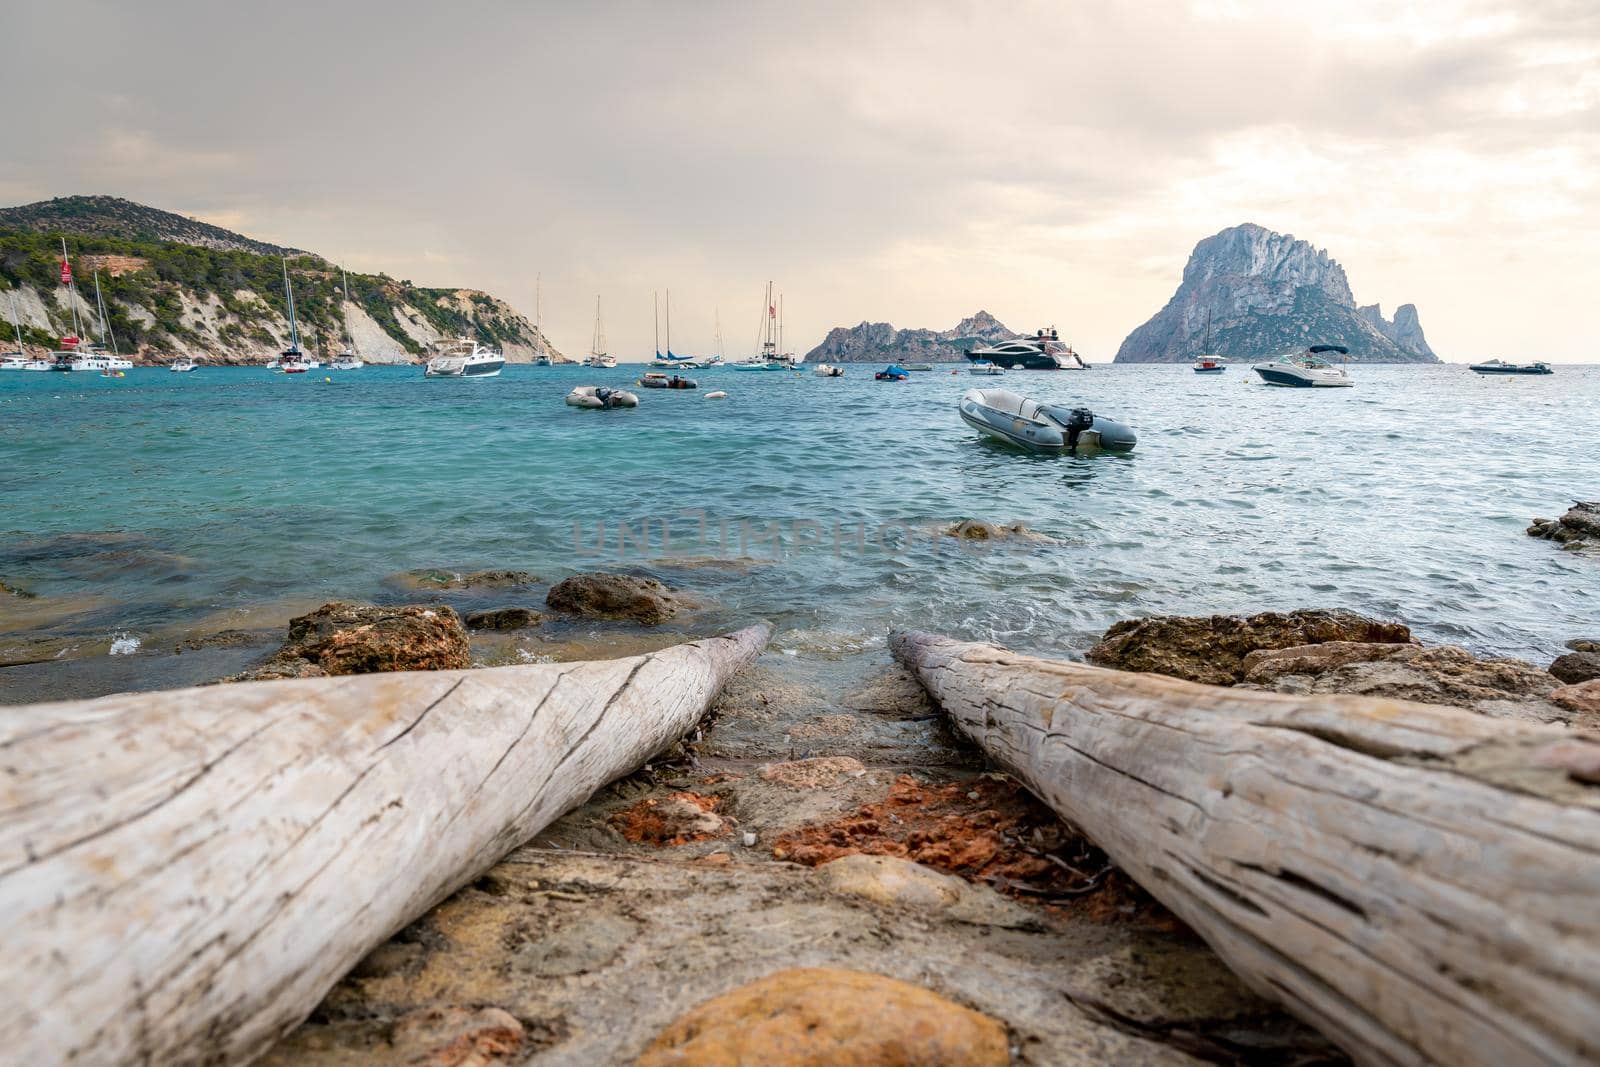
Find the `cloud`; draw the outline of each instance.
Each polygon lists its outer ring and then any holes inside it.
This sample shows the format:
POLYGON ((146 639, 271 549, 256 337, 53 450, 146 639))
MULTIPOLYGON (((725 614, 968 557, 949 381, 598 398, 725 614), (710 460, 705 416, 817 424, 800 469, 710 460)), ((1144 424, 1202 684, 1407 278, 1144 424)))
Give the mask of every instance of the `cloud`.
POLYGON ((1358 0, 1333 7, 1262 0, 1170 0, 1142 5, 928 3, 914 6, 600 3, 583 6, 405 2, 256 8, 164 0, 132 7, 61 0, 20 17, 24 43, 72 38, 88 53, 139 56, 119 66, 114 92, 69 78, 45 95, 23 90, 55 81, 48 47, 20 48, 0 77, 18 123, 0 179, 16 200, 79 191, 118 193, 428 284, 483 287, 530 309, 535 274, 542 274, 547 325, 566 348, 586 347, 595 293, 604 293, 614 351, 647 353, 652 291, 672 287, 675 331, 691 350, 709 346, 717 308, 732 349, 742 344, 767 277, 783 287, 796 344, 860 319, 944 327, 982 305, 1019 329, 1054 321, 1101 358, 1167 299, 1196 240, 1247 218, 1313 240, 1343 262, 1362 301, 1417 301, 1434 346, 1453 359, 1532 349, 1561 359, 1591 358, 1580 292, 1600 285, 1592 255, 1600 211, 1600 7, 1589 0, 1358 0))

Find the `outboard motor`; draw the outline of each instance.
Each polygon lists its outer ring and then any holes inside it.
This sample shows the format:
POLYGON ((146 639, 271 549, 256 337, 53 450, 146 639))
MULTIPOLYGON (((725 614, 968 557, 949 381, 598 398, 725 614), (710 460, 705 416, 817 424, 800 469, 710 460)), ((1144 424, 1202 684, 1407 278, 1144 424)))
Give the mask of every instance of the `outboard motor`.
POLYGON ((1075 449, 1082 431, 1093 428, 1095 421, 1095 417, 1092 411, 1086 408, 1074 408, 1069 411, 1065 424, 1066 436, 1066 444, 1069 449, 1075 449))

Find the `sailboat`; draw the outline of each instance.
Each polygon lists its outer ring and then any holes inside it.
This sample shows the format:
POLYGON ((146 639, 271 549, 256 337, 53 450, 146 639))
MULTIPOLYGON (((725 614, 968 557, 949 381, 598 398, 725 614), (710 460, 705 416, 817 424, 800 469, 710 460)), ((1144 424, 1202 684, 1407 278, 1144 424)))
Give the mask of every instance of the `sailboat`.
POLYGON ((533 361, 534 366, 552 366, 552 361, 548 353, 548 345, 542 332, 542 275, 536 275, 536 310, 535 333, 537 342, 541 347, 540 353, 533 361))
POLYGON ((20 321, 20 306, 16 292, 12 291, 11 297, 13 321, 16 340, 16 351, 9 353, 0 353, 0 371, 47 371, 51 369, 51 362, 41 359, 30 359, 26 356, 20 321))
POLYGON ((601 297, 597 296, 594 334, 589 357, 584 361, 584 365, 601 368, 614 368, 618 365, 615 358, 606 353, 600 302, 601 297))
POLYGON ((287 257, 282 257, 283 278, 286 296, 290 334, 290 345, 281 354, 277 364, 282 373, 289 374, 303 373, 321 364, 307 359, 300 348, 294 299, 292 288, 287 270, 287 257))
POLYGON ((61 238, 62 255, 60 273, 61 283, 68 288, 68 305, 71 317, 71 333, 60 339, 61 348, 52 353, 51 370, 57 372, 71 372, 78 357, 78 347, 81 343, 81 327, 78 312, 78 299, 64 238, 61 238))
POLYGON ((701 365, 705 368, 709 368, 723 365, 724 359, 723 341, 720 326, 720 309, 715 309, 714 355, 701 365))
POLYGON ((93 275, 95 284, 98 342, 85 347, 73 369, 99 369, 103 377, 124 377, 123 371, 132 368, 133 363, 117 354, 115 336, 109 324, 97 271, 93 275), (108 340, 110 345, 110 352, 105 351, 108 340))
POLYGON ((1227 366, 1220 357, 1208 354, 1210 350, 1209 338, 1211 321, 1211 313, 1209 309, 1207 311, 1202 351, 1193 364, 1193 370, 1197 373, 1221 373, 1226 371, 1227 366))
POLYGON ((700 364, 689 356, 679 356, 673 353, 671 346, 670 331, 670 290, 667 290, 666 311, 666 354, 663 358, 660 348, 660 308, 658 303, 656 323, 658 332, 656 337, 655 356, 652 366, 659 368, 684 369, 698 369, 700 364))
POLYGON ((778 353, 777 307, 773 299, 773 285, 770 280, 767 285, 760 335, 760 355, 734 364, 734 369, 740 371, 776 371, 786 369, 778 353))
MULTIPOLYGON (((364 366, 364 362, 358 354, 353 336, 347 325, 345 332, 346 347, 330 365, 333 370, 346 371, 360 369, 364 366)), ((347 272, 341 266, 341 272, 344 297, 344 302, 347 306, 350 302, 347 272)), ((341 317, 345 317, 342 308, 341 317)))

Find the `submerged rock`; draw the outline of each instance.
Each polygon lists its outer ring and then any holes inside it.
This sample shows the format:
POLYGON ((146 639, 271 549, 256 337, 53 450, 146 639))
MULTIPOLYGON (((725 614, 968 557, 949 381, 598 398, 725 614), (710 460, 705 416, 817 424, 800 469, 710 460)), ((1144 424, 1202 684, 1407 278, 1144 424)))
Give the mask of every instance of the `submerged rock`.
POLYGON ((528 571, 511 569, 492 569, 467 572, 460 572, 432 568, 404 572, 392 577, 390 581, 408 588, 420 590, 455 590, 481 588, 518 588, 530 586, 538 582, 538 576, 528 571))
POLYGON ((1600 501, 1576 502, 1560 519, 1535 518, 1526 531, 1529 536, 1553 540, 1567 548, 1576 549, 1600 546, 1600 501))
POLYGON ((541 621, 543 617, 540 613, 524 607, 507 607, 469 613, 465 619, 465 624, 469 630, 484 630, 507 631, 527 628, 535 625, 541 621))
POLYGON ((668 1025, 645 1051, 635 1067, 734 1067, 750 1063, 777 1067, 873 1067, 889 1064, 934 1067, 1004 1067, 1011 1062, 1007 1032, 1001 1023, 921 987, 879 975, 834 968, 794 968, 776 972, 707 1001, 668 1025))
POLYGON ((572 576, 555 585, 547 595, 546 602, 551 609, 597 618, 625 619, 647 624, 659 623, 676 615, 682 605, 666 585, 653 579, 630 575, 609 573, 589 573, 572 576))
POLYGON ((415 670, 463 669, 469 666, 469 649, 466 631, 456 613, 448 607, 378 607, 334 602, 291 620, 286 643, 264 664, 229 680, 242 681, 415 670))
POLYGON ((967 541, 1014 540, 1040 543, 1053 543, 1055 539, 1033 530, 1025 522, 1003 523, 993 523, 972 519, 966 519, 940 531, 945 536, 967 541))
POLYGON ((1123 670, 1157 673, 1208 684, 1231 685, 1245 680, 1245 656, 1258 650, 1291 648, 1334 642, 1404 644, 1412 641, 1409 629, 1402 624, 1385 622, 1343 610, 1306 609, 1287 613, 1267 612, 1248 617, 1214 615, 1207 617, 1164 616, 1119 622, 1107 630, 1101 642, 1087 652, 1090 663, 1123 670))
POLYGON ((38 595, 25 588, 4 579, 0 579, 0 595, 6 595, 21 599, 35 599, 38 595))
POLYGON ((1600 651, 1578 650, 1562 655, 1553 661, 1548 670, 1551 675, 1563 682, 1573 684, 1600 678, 1600 651))

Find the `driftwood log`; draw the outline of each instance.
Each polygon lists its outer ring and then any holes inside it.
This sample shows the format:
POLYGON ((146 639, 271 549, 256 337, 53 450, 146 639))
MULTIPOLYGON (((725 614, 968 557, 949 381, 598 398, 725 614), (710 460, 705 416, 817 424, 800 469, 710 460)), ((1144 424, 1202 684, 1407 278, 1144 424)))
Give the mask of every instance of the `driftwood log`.
POLYGON ((1565 729, 1497 720, 1461 710, 1384 699, 1287 695, 1229 689, 1018 655, 992 645, 963 643, 924 633, 898 633, 891 645, 959 728, 1196 930, 1251 987, 1281 1002, 1365 1064, 1519 1065, 1593 1063, 1600 1053, 1600 742, 1565 729))
POLYGON ((761 626, 632 658, 534 666, 240 684, 3 709, 0 729, 0 1059, 25 1064, 228 1064, 248 1061, 307 1016, 331 986, 372 948, 612 780, 640 765, 694 726, 728 678, 763 648, 769 632, 761 626))

